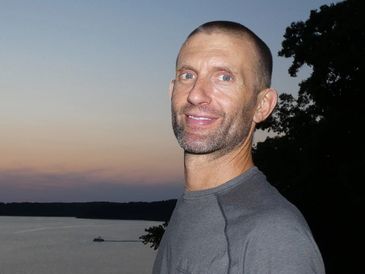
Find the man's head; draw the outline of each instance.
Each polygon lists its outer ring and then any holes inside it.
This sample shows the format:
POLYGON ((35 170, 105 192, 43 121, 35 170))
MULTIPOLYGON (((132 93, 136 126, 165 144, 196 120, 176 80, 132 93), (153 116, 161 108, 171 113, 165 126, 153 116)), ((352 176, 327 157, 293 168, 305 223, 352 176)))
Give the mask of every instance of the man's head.
MULTIPOLYGON (((257 82, 256 91, 259 92, 264 89, 270 87, 271 83, 272 68, 273 64, 271 51, 270 50, 264 41, 261 40, 256 34, 246 27, 238 23, 230 21, 213 21, 202 24, 198 27, 189 34, 182 47, 184 47, 189 40, 191 38, 195 35, 202 33, 210 34, 215 33, 224 33, 228 35, 236 36, 236 37, 249 40, 252 43, 253 49, 256 53, 257 57, 255 67, 257 78, 257 82)), ((180 53, 177 59, 178 64, 180 53)))
POLYGON ((223 21, 216 21, 201 25, 190 34, 180 49, 176 65, 176 77, 171 84, 172 108, 172 117, 174 132, 182 148, 188 153, 203 154, 214 153, 218 155, 224 154, 238 147, 246 141, 251 141, 255 124, 265 119, 271 112, 276 103, 276 93, 270 87, 272 64, 272 58, 269 48, 253 32, 238 23, 223 21))

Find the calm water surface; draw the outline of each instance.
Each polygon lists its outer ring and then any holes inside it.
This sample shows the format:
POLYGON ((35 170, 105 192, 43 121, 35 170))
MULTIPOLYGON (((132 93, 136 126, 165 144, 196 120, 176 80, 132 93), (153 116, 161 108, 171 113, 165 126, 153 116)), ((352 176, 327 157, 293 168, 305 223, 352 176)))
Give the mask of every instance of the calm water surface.
POLYGON ((0 274, 110 274, 118 273, 123 274, 145 274, 150 273, 156 252, 148 246, 144 245, 140 242, 136 242, 139 236, 145 233, 144 229, 150 226, 159 224, 159 222, 114 220, 102 220, 44 217, 0 217, 0 274), (114 240, 110 242, 93 242, 94 237, 102 236, 106 240, 114 240))

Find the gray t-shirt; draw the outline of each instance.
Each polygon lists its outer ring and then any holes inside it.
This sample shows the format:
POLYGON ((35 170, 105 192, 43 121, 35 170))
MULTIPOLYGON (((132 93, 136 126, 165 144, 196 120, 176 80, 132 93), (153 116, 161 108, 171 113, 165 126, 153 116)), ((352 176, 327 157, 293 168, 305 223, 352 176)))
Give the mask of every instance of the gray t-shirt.
POLYGON ((263 274, 268 273, 272 274, 283 273, 288 274, 325 273, 324 267, 320 252, 313 238, 309 228, 301 213, 267 182, 265 177, 255 166, 237 177, 216 188, 200 191, 186 192, 178 201, 158 250, 153 269, 153 274, 173 274, 177 273, 200 274, 221 274, 226 273, 233 274, 263 274))

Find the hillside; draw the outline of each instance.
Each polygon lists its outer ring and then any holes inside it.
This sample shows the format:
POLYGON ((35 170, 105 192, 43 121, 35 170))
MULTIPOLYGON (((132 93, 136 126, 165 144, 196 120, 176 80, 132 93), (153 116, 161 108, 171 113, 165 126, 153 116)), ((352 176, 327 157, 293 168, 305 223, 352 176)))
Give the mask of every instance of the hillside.
POLYGON ((0 216, 42 216, 65 217, 90 218, 103 219, 147 220, 160 221, 170 220, 169 219, 177 201, 173 199, 171 200, 148 202, 130 202, 126 203, 104 202, 57 203, 35 203, 31 202, 13 203, 0 203, 0 216))

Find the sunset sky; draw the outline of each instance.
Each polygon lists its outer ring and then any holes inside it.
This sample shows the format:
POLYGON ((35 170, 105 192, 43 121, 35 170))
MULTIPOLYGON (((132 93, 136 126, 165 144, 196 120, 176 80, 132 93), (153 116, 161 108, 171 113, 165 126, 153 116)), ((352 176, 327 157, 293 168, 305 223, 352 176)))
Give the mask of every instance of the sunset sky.
POLYGON ((176 1, 168 0, 110 0, 106 1, 76 0, 51 1, 41 0, 0 0, 0 202, 35 201, 39 202, 100 201, 146 201, 177 198, 183 188, 183 170, 182 153, 175 140, 171 129, 168 85, 174 74, 174 63, 179 47, 191 30, 204 22, 212 20, 231 20, 240 22, 256 32, 270 47, 274 56, 273 86, 280 92, 296 94, 299 79, 289 77, 287 70, 291 61, 277 56, 285 30, 292 22, 307 19, 311 10, 335 1, 305 0, 243 0, 239 1, 195 0, 176 1))

